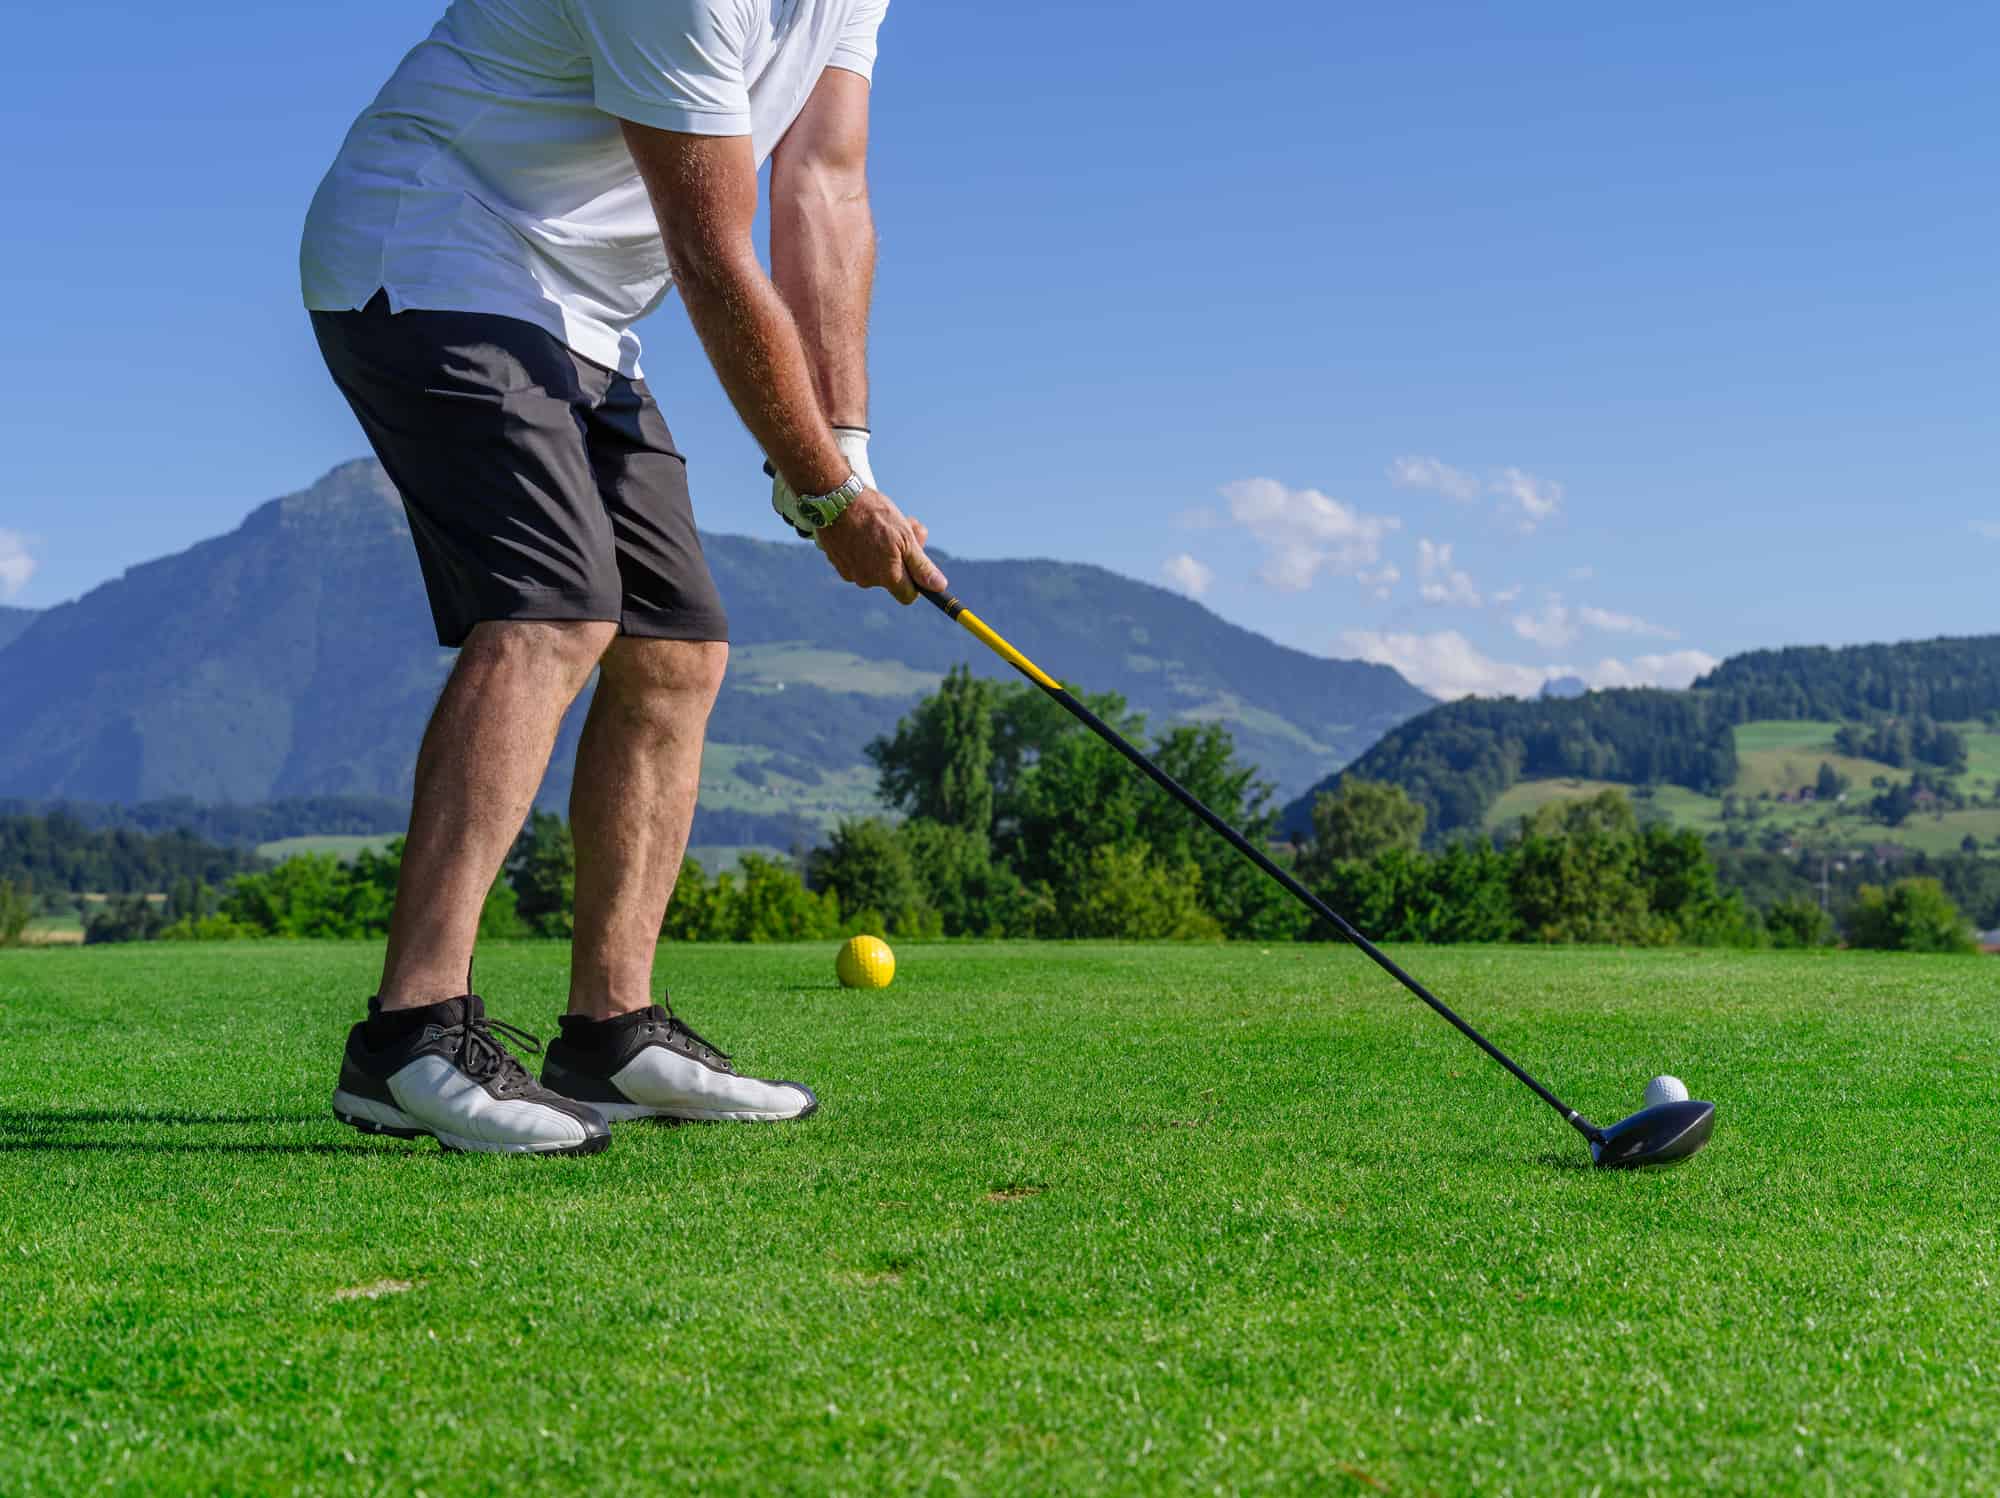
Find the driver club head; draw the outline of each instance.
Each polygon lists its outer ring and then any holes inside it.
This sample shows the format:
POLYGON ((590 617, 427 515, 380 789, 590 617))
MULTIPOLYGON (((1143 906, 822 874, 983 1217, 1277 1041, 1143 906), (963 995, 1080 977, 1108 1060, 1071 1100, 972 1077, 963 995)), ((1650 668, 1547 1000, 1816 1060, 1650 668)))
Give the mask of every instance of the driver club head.
POLYGON ((1693 1155, 1707 1143, 1713 1129, 1714 1103, 1690 1100, 1660 1104, 1642 1110, 1602 1130, 1591 1146, 1594 1165, 1601 1168, 1633 1168, 1671 1164, 1693 1155))

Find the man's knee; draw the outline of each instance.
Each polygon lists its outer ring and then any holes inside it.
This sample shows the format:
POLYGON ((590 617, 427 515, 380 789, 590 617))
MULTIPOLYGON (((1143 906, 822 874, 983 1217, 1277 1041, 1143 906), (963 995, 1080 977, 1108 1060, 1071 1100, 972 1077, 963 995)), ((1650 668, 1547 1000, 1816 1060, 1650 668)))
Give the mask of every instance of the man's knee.
POLYGON ((608 690, 628 705, 643 710, 653 708, 683 714, 694 710, 706 715, 720 688, 727 665, 728 644, 720 641, 673 641, 625 636, 614 640, 602 656, 600 693, 608 690))
POLYGON ((460 649, 460 667, 495 671, 528 673, 544 681, 560 682, 573 694, 580 689, 616 637, 617 625, 607 621, 487 621, 475 627, 460 649))

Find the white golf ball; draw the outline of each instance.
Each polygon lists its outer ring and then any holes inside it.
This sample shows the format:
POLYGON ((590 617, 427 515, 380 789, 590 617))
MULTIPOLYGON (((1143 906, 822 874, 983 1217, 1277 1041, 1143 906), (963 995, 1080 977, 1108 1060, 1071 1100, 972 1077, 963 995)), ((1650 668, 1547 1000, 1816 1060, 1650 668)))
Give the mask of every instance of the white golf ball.
POLYGON ((1663 1104, 1688 1100, 1689 1094, 1686 1086, 1679 1078, 1669 1075, 1660 1075, 1652 1078, 1646 1085, 1644 1092, 1644 1105, 1649 1108, 1663 1104))

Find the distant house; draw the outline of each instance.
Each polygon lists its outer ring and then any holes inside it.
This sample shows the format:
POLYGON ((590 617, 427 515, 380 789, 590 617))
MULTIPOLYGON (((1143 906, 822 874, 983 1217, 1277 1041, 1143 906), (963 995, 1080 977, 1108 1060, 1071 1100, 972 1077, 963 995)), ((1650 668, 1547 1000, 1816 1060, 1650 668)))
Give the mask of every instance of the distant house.
POLYGON ((1878 862, 1884 864, 1892 864, 1900 862, 1907 858, 1909 850, 1899 844, 1887 843, 1875 843, 1869 850, 1872 857, 1878 862))
POLYGON ((1984 953, 1996 955, 2000 955, 2000 928, 1989 931, 1977 933, 1976 939, 1980 949, 1984 953))

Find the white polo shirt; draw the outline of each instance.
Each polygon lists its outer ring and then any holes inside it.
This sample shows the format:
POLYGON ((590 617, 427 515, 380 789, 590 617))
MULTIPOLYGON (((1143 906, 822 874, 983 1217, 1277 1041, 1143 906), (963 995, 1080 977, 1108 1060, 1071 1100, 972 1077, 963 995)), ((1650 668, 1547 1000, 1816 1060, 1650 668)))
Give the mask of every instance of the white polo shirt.
POLYGON ((332 311, 361 307, 381 288, 392 306, 493 313, 533 321, 588 359, 636 376, 641 346, 630 325, 664 299, 671 277, 654 212, 620 131, 619 118, 681 133, 751 136, 760 167, 801 110, 826 67, 871 77, 886 0, 454 0, 441 22, 407 57, 352 129, 311 203, 300 253, 305 306, 332 311))

